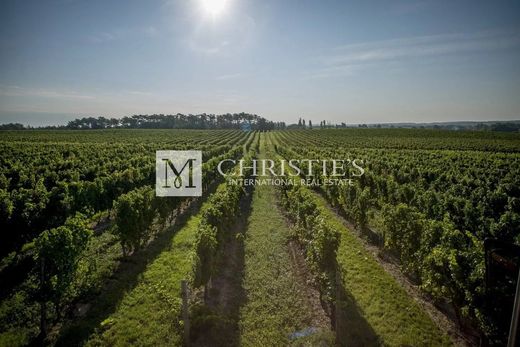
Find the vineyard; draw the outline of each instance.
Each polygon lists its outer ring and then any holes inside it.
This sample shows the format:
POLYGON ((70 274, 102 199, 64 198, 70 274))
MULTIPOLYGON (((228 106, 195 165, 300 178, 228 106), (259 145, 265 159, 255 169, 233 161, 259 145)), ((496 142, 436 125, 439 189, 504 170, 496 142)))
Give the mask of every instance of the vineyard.
POLYGON ((398 346, 501 345, 506 342, 515 283, 510 281, 494 292, 487 287, 485 240, 492 238, 510 245, 520 244, 520 135, 513 133, 396 129, 334 129, 257 131, 215 130, 104 129, 96 130, 1 131, 0 143, 0 346, 48 345, 65 346, 230 346, 329 346, 398 346), (202 197, 159 197, 155 195, 156 150, 202 150, 202 197), (282 162, 297 161, 303 169, 285 168, 294 178, 321 181, 332 178, 334 158, 359 164, 346 167, 340 178, 350 179, 352 184, 308 186, 304 184, 243 186, 231 184, 216 169, 226 159, 220 168, 230 176, 242 171, 244 178, 256 177, 256 160, 271 160, 272 168, 257 175, 274 176, 282 162))

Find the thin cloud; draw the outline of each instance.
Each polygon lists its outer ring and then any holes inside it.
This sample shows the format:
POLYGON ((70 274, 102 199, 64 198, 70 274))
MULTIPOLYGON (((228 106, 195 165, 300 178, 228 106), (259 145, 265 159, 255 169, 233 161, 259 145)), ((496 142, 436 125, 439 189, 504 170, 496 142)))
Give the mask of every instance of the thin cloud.
POLYGON ((319 56, 317 60, 320 67, 307 75, 324 78, 339 74, 347 75, 368 66, 396 63, 413 59, 488 52, 493 52, 513 48, 520 45, 520 35, 516 33, 480 32, 481 33, 465 34, 461 33, 410 37, 363 43, 344 45, 333 48, 330 54, 319 56))
POLYGON ((362 69, 363 69, 363 65, 346 65, 344 66, 333 66, 321 68, 306 73, 303 78, 304 80, 321 79, 339 75, 344 76, 351 76, 362 69))
POLYGON ((145 27, 127 28, 122 28, 116 29, 112 31, 106 32, 101 32, 88 36, 87 39, 90 43, 97 44, 110 42, 125 39, 127 38, 142 37, 152 38, 157 36, 159 32, 157 28, 153 26, 143 26, 145 27))
POLYGON ((116 31, 118 32, 103 32, 88 36, 88 40, 92 43, 102 43, 109 42, 120 39, 124 36, 124 33, 120 31, 116 31))
POLYGON ((427 0, 425 1, 410 1, 408 2, 391 4, 390 10, 389 12, 394 15, 408 15, 413 14, 424 11, 436 3, 433 1, 427 0))
POLYGON ((142 32, 147 36, 150 37, 154 37, 158 35, 158 31, 156 27, 152 26, 147 26, 149 27, 142 28, 142 32))
POLYGON ((124 93, 137 96, 150 96, 155 95, 151 92, 146 91, 132 90, 126 90, 128 91, 124 91, 124 93))
POLYGON ((348 45, 337 47, 338 54, 322 57, 322 61, 327 65, 341 65, 359 63, 367 63, 413 57, 435 56, 466 53, 492 51, 506 49, 520 45, 520 37, 518 34, 502 35, 483 33, 477 34, 456 34, 423 36, 397 39, 367 43, 348 45))
POLYGON ((205 45, 200 43, 195 40, 190 40, 189 39, 188 44, 191 50, 207 55, 214 55, 219 53, 225 51, 228 46, 229 46, 229 42, 227 41, 223 41, 216 43, 212 45, 205 45))
POLYGON ((240 73, 236 73, 232 74, 227 74, 218 76, 214 79, 219 80, 228 80, 237 79, 242 77, 244 76, 240 73))
POLYGON ((0 95, 4 96, 15 97, 40 97, 45 98, 68 99, 93 99, 94 96, 82 94, 72 91, 62 91, 50 89, 40 89, 26 88, 18 86, 0 86, 0 95))

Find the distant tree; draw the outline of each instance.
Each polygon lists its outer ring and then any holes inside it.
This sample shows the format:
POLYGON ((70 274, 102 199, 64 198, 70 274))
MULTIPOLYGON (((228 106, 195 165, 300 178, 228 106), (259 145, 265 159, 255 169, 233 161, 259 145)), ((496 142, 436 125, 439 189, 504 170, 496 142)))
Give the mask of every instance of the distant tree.
POLYGON ((496 123, 494 124, 489 128, 493 131, 514 132, 518 132, 520 129, 520 124, 508 123, 503 122, 501 123, 496 123))
POLYGON ((253 130, 265 130, 263 131, 286 127, 284 122, 277 123, 271 122, 257 115, 241 112, 241 113, 217 115, 212 114, 186 115, 180 113, 173 115, 156 114, 148 115, 134 115, 130 117, 124 117, 121 119, 100 117, 96 118, 92 117, 86 117, 73 120, 69 122, 65 128, 70 129, 95 129, 118 128, 170 129, 239 129, 244 122, 250 123, 253 130))
POLYGON ((26 129, 24 125, 20 123, 10 123, 6 124, 1 124, 0 126, 0 130, 24 130, 26 129))
POLYGON ((312 129, 312 123, 310 119, 308 122, 309 129, 312 129))

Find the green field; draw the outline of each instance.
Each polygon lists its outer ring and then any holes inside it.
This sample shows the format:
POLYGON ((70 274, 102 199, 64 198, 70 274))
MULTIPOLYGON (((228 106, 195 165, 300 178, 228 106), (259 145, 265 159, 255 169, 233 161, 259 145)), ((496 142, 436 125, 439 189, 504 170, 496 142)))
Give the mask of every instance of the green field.
MULTIPOLYGON (((112 130, 0 131, 0 229, 2 233, 0 273, 0 347, 36 344, 67 346, 180 346, 184 344, 195 346, 335 346, 437 346, 484 343, 501 346, 506 336, 510 305, 511 284, 494 293, 485 289, 484 239, 494 238, 508 244, 520 244, 520 135, 512 133, 398 129, 330 129, 269 131, 209 130, 112 130), (155 197, 155 150, 198 150, 203 151, 203 197, 155 197), (350 185, 233 186, 217 172, 217 165, 223 159, 233 159, 225 169, 236 174, 241 158, 248 167, 256 160, 273 159, 273 172, 280 172, 280 160, 299 160, 302 171, 289 170, 294 178, 321 181, 332 178, 351 179, 350 185), (181 280, 188 281, 190 333, 186 339, 182 312, 181 280), (346 160, 345 170, 333 178, 333 159, 346 160), (421 300, 404 288, 403 277, 421 293, 421 300), (389 272, 384 262, 397 266, 399 275, 389 272), (355 160, 363 169, 363 175, 351 163, 355 160), (427 309, 420 300, 431 302, 427 309)), ((246 177, 256 177, 251 168, 245 170, 246 177)), ((277 178, 268 171, 262 178, 277 178)))

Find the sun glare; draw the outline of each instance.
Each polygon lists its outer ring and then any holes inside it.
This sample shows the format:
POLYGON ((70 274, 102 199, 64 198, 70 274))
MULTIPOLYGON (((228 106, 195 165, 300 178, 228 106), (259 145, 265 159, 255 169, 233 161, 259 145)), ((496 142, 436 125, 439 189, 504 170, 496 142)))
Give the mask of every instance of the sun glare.
POLYGON ((226 10, 228 2, 228 0, 201 0, 201 3, 202 7, 206 13, 214 18, 218 17, 226 10))

